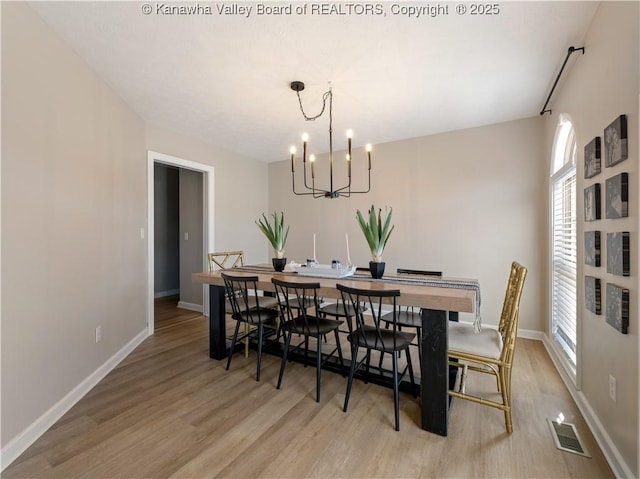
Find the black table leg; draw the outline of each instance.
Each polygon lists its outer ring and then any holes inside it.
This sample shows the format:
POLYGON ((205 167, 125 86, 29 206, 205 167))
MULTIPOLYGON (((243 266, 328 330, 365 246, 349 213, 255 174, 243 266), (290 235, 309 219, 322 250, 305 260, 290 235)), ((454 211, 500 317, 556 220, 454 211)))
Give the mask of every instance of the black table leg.
POLYGON ((449 398, 448 334, 447 311, 422 309, 422 334, 421 395, 422 417, 422 429, 444 436, 448 436, 449 398))
POLYGON ((210 329, 209 340, 210 358, 221 360, 227 357, 228 353, 226 342, 225 305, 225 287, 214 285, 210 285, 209 298, 209 321, 210 329))

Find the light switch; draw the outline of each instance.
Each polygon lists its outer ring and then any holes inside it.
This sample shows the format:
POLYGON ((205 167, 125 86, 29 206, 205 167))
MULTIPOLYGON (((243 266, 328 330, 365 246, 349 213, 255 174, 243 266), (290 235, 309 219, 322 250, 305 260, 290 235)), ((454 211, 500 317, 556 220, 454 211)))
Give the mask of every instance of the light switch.
POLYGON ((187 241, 189 240, 189 234, 190 233, 186 232, 184 234, 184 240, 187 241))
POLYGON ((145 237, 145 230, 143 226, 141 229, 140 227, 140 239, 144 239, 145 237))

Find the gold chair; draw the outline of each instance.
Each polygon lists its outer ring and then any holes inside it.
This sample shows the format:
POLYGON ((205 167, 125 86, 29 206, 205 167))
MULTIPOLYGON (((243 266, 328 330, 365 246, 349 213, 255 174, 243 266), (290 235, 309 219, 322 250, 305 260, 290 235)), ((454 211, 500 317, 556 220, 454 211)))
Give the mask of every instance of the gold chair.
POLYGON ((453 322, 449 322, 449 365, 462 369, 459 390, 449 390, 449 395, 500 409, 504 412, 507 433, 512 433, 511 403, 511 382, 512 366, 516 343, 518 317, 520 300, 527 272, 526 268, 514 261, 512 264, 498 329, 484 329, 479 333, 475 331, 473 325, 453 322), (498 393, 502 396, 502 403, 466 393, 465 386, 468 370, 496 375, 498 393))
POLYGON ((240 266, 244 266, 244 251, 232 251, 230 252, 220 252, 208 253, 209 269, 210 271, 214 271, 216 267, 220 269, 225 269, 234 268, 240 266))

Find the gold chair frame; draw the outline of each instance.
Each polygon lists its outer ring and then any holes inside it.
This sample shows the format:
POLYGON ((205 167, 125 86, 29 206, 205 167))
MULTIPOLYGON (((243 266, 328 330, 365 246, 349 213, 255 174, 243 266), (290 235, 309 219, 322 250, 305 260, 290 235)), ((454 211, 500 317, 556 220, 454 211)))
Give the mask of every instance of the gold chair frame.
MULTIPOLYGON (((216 270, 216 266, 219 269, 229 269, 244 266, 244 253, 241 249, 240 251, 218 252, 208 253, 208 257, 209 269, 211 272, 216 270)), ((245 322, 244 326, 245 330, 244 332, 245 336, 244 342, 245 350, 244 355, 246 359, 249 354, 249 341, 248 336, 251 329, 251 325, 245 322)), ((232 313, 228 308, 227 313, 228 314, 232 313)))
POLYGON ((231 251, 229 252, 220 252, 208 253, 209 270, 214 271, 216 266, 220 269, 225 269, 234 268, 240 266, 244 266, 244 251, 231 251), (231 261, 228 265, 227 263, 231 261))
POLYGON ((459 390, 449 390, 449 395, 499 409, 504 412, 505 422, 507 433, 511 434, 513 429, 511 411, 511 383, 512 367, 516 343, 520 301, 527 272, 527 268, 514 261, 512 264, 498 329, 503 341, 500 357, 497 359, 449 349, 449 365, 462 369, 459 390), (479 397, 465 392, 465 382, 468 370, 496 375, 498 393, 502 396, 502 403, 479 397))

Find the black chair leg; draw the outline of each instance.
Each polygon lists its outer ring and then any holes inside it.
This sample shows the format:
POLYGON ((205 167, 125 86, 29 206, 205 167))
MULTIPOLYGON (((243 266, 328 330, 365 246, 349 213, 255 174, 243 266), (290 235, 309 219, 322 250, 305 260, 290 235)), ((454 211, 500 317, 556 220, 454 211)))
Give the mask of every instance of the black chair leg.
POLYGON ((345 374, 344 367, 344 362, 339 338, 338 329, 333 330, 335 334, 336 344, 340 364, 341 366, 342 374, 343 378, 345 374))
POLYGON ((285 343, 285 347, 283 353, 279 375, 277 385, 277 389, 280 389, 281 384, 287 359, 287 357, 291 340, 292 332, 285 332, 286 339, 285 343))
MULTIPOLYGON (((317 341, 317 353, 316 351, 317 356, 316 367, 317 368, 316 375, 316 402, 320 402, 321 375, 322 357, 322 337, 318 335, 316 339, 317 341)), ((326 340, 326 334, 325 337, 326 340)))
POLYGON ((348 380, 343 411, 347 413, 348 404, 350 396, 352 384, 356 368, 358 348, 357 345, 352 345, 351 352, 352 357, 351 358, 351 362, 348 380))
POLYGON ((307 367, 308 359, 308 350, 309 340, 309 336, 305 336, 304 345, 305 343, 305 362, 304 366, 305 368, 307 367))
POLYGON ((236 325, 232 339, 231 348, 229 352, 228 358, 226 366, 226 370, 229 370, 230 365, 231 361, 234 351, 237 340, 237 336, 239 331, 240 323, 241 322, 237 320, 236 325))
POLYGON ((258 325, 258 343, 257 362, 256 381, 260 381, 261 365, 262 354, 263 340, 263 323, 260 321, 258 325))
POLYGON ((396 431, 399 431, 399 395, 398 372, 398 352, 394 350, 392 354, 393 364, 393 372, 394 394, 394 403, 395 423, 395 427, 396 431))
POLYGON ((368 384, 369 377, 370 363, 372 349, 367 349, 366 363, 365 370, 365 378, 364 380, 365 384, 368 384))

